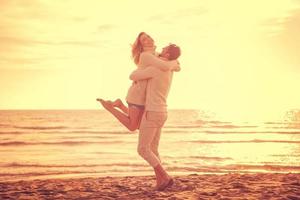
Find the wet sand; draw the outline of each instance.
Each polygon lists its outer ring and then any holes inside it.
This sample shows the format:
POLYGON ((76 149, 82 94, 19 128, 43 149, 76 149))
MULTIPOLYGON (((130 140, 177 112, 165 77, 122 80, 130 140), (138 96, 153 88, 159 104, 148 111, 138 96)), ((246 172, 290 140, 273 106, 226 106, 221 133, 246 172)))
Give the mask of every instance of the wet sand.
POLYGON ((117 199, 144 199, 166 199, 170 200, 181 199, 221 199, 225 200, 238 199, 261 199, 300 200, 300 174, 286 174, 259 173, 255 174, 228 174, 218 175, 212 174, 200 175, 194 174, 182 176, 174 176, 175 184, 164 191, 154 191, 155 181, 154 176, 139 176, 117 177, 83 178, 74 178, 35 180, 26 181, 4 182, 0 182, 0 199, 93 199, 108 199, 112 200, 117 199))

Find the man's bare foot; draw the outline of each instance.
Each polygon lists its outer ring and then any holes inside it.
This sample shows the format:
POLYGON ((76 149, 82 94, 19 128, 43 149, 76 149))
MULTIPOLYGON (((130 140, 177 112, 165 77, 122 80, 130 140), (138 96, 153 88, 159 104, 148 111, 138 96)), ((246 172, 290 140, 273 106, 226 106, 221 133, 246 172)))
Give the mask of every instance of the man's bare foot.
POLYGON ((169 187, 170 187, 174 184, 174 180, 170 177, 169 178, 161 183, 154 188, 158 191, 162 191, 169 187))

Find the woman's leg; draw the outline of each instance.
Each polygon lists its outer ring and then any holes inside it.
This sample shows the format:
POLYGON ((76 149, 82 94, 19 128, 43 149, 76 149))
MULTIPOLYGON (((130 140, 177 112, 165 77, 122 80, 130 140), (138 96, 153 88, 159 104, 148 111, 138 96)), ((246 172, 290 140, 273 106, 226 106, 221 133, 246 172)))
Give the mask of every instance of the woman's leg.
POLYGON ((136 130, 139 126, 140 121, 143 113, 143 109, 141 109, 134 107, 129 107, 128 111, 128 115, 125 114, 119 110, 114 107, 113 104, 108 102, 101 99, 100 98, 100 102, 106 110, 107 110, 113 115, 127 128, 131 131, 132 131, 136 130))

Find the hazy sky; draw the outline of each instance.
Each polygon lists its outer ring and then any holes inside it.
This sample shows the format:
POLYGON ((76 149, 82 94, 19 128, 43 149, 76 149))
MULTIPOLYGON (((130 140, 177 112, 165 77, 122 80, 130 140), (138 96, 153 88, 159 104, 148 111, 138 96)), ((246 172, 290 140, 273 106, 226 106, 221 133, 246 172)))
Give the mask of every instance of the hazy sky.
POLYGON ((194 108, 210 111, 219 116, 243 119, 258 119, 277 117, 287 110, 300 107, 300 0, 278 0, 274 1, 268 0, 263 1, 257 0, 246 1, 232 0, 222 1, 176 0, 154 1, 131 0, 63 0, 0 0, 0 109, 96 109, 100 107, 95 100, 99 96, 105 99, 124 98, 130 85, 129 75, 136 67, 130 57, 130 46, 140 31, 145 31, 154 38, 158 51, 170 42, 175 43, 181 47, 182 53, 180 60, 182 71, 175 74, 169 98, 169 108, 194 108))

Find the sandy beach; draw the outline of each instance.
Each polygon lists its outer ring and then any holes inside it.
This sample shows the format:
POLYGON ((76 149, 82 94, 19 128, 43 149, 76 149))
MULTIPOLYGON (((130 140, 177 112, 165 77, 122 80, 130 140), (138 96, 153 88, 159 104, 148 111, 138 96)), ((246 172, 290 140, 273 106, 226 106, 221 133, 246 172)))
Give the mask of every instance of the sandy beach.
POLYGON ((0 199, 112 199, 167 199, 171 200, 180 199, 264 199, 282 199, 300 200, 300 174, 284 174, 258 173, 256 174, 227 174, 219 175, 211 174, 201 175, 193 174, 182 176, 174 176, 175 182, 173 186, 163 191, 159 192, 154 190, 155 181, 154 176, 137 176, 88 178, 76 178, 54 179, 8 182, 0 182, 0 199))

